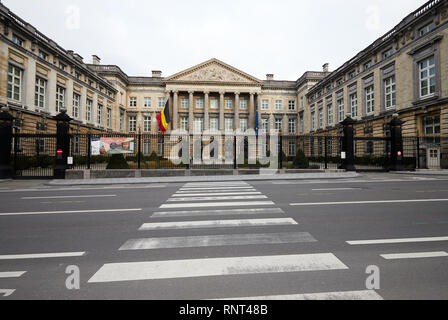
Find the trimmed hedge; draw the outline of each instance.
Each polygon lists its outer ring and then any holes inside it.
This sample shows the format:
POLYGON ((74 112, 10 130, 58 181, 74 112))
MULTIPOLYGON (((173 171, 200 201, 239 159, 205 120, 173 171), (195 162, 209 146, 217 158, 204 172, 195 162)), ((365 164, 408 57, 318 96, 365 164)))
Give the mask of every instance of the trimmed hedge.
MULTIPOLYGON (((55 163, 55 157, 47 156, 48 155, 32 156, 25 156, 19 155, 16 157, 15 168, 18 170, 26 170, 32 168, 50 168, 54 167, 55 163)), ((14 157, 12 157, 11 161, 11 165, 14 165, 14 157)))
POLYGON ((309 161, 306 157, 303 151, 299 149, 297 152, 292 164, 293 168, 300 169, 308 169, 309 167, 309 161))
POLYGON ((111 169, 130 169, 129 165, 122 154, 113 154, 110 159, 106 169, 110 170, 111 169))

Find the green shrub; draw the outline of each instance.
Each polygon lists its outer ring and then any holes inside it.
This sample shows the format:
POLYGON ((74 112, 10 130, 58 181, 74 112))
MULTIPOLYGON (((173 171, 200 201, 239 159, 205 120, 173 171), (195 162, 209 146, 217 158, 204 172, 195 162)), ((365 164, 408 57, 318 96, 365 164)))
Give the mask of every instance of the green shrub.
POLYGON ((293 167, 297 169, 308 169, 309 167, 309 161, 306 157, 303 151, 299 149, 293 161, 293 167))
POLYGON ((110 159, 106 169, 110 170, 111 169, 130 169, 129 165, 122 154, 113 154, 110 159))

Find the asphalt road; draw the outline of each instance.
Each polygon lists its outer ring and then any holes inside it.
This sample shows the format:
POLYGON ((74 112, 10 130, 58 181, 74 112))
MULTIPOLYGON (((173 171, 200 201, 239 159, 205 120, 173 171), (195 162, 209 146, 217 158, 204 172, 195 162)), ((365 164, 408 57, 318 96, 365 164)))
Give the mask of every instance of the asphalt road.
POLYGON ((0 300, 31 299, 116 299, 183 300, 249 298, 397 299, 448 299, 448 176, 430 177, 385 174, 373 174, 354 179, 307 181, 278 181, 222 183, 194 183, 77 187, 45 187, 42 182, 13 181, 0 183, 0 300), (366 286, 369 265, 377 271, 373 287, 366 286), (76 272, 79 268, 79 290, 76 290, 76 272), (67 289, 67 278, 72 287, 67 289))

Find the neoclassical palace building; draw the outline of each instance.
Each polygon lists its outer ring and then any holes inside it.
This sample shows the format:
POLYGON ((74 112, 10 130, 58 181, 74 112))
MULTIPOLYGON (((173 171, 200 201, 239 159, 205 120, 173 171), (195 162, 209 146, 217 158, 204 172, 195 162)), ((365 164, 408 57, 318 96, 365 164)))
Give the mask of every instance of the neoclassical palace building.
MULTIPOLYGON (((404 122, 404 135, 436 137, 448 134, 448 0, 432 0, 408 15, 396 26, 334 71, 330 73, 328 64, 323 65, 323 71, 307 71, 295 81, 276 81, 273 74, 268 74, 265 80, 258 79, 217 59, 212 59, 170 76, 163 77, 161 71, 153 71, 152 77, 129 76, 116 65, 102 65, 99 57, 93 55, 91 63, 85 63, 82 57, 74 51, 64 49, 0 3, 0 105, 8 105, 13 114, 16 132, 54 133, 55 125, 51 118, 64 108, 73 119, 73 132, 158 133, 156 117, 169 98, 172 121, 169 129, 181 128, 190 131, 212 129, 228 130, 254 128, 257 115, 260 130, 269 131, 273 129, 283 134, 340 134, 340 122, 348 115, 357 120, 356 134, 364 136, 388 136, 388 122, 396 112, 404 122)), ((435 138, 435 144, 439 143, 442 153, 447 153, 448 148, 435 138)))

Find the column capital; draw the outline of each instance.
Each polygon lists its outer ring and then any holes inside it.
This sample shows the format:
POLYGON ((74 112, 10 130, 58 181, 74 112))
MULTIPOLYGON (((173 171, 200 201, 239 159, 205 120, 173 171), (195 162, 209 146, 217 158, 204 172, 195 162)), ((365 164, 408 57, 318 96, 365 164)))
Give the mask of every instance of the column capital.
POLYGON ((240 94, 240 92, 236 91, 238 92, 234 92, 234 95, 239 96, 240 94))
POLYGON ((250 96, 253 96, 257 93, 254 92, 250 92, 250 96))
POLYGON ((224 91, 219 91, 219 94, 222 96, 226 94, 226 92, 224 91))
POLYGON ((194 90, 190 90, 187 92, 191 95, 194 94, 195 91, 194 90))
POLYGON ((178 94, 179 92, 179 90, 170 90, 174 93, 172 94, 178 94))
POLYGON ((209 90, 205 90, 204 89, 203 94, 208 95, 210 94, 210 91, 209 90))

